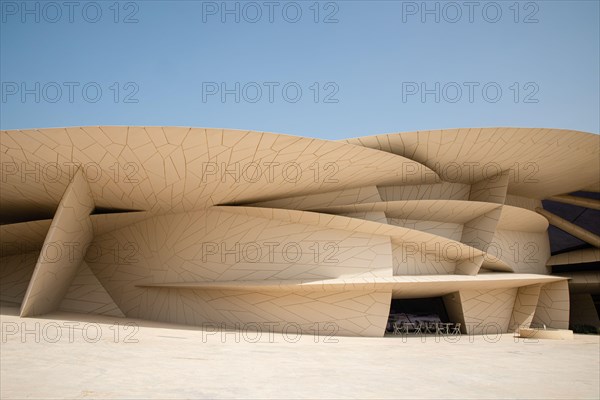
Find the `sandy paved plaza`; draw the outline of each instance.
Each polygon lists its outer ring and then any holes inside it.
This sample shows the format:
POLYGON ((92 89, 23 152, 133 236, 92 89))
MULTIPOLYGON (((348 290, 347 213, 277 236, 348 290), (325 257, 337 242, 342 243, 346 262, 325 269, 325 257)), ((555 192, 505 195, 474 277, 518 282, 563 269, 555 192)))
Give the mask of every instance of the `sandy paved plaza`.
POLYGON ((54 314, 43 319, 19 319, 14 308, 4 307, 2 311, 1 376, 1 398, 337 398, 596 398, 600 397, 599 336, 576 335, 574 341, 523 341, 506 334, 501 337, 463 336, 456 342, 433 337, 333 338, 307 336, 299 337, 291 330, 288 335, 252 331, 222 332, 210 327, 203 330, 123 319, 106 318, 85 324, 84 316, 64 313, 54 314))

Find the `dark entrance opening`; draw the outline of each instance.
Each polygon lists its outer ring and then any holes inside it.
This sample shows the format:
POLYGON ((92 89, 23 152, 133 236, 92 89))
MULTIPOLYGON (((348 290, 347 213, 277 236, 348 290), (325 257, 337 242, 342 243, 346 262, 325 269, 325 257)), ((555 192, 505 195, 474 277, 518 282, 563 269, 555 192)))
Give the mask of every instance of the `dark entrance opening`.
POLYGON ((425 322, 442 322, 446 323, 450 322, 446 308, 442 297, 432 297, 430 298, 404 299, 392 299, 388 321, 386 328, 386 332, 394 332, 393 324, 396 322, 409 322, 414 323, 425 322))

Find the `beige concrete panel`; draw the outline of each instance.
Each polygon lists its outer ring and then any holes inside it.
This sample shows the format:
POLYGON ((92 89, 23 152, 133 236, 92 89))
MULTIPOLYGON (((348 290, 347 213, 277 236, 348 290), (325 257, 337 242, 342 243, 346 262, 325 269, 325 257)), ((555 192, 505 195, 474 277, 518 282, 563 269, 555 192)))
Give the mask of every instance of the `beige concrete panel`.
POLYGON ((591 294, 570 294, 570 326, 581 325, 589 325, 600 329, 600 320, 593 300, 591 294))
POLYGON ((484 256, 477 256, 477 257, 461 260, 456 263, 455 269, 454 273, 461 275, 476 275, 479 271, 484 261, 484 256))
POLYGON ((3 218, 4 212, 9 211, 8 219, 15 215, 27 216, 27 220, 51 218, 55 211, 66 189, 73 177, 76 168, 69 164, 71 141, 63 134, 51 135, 40 134, 35 130, 21 132, 17 134, 10 134, 5 131, 0 131, 0 162, 3 168, 3 176, 2 189, 0 193, 0 202, 3 218))
POLYGON ((467 333, 467 331, 461 298, 460 296, 460 292, 456 291, 445 295, 442 298, 450 321, 461 324, 461 333, 467 333))
POLYGON ((35 252, 23 253, 0 258, 0 303, 10 303, 20 305, 24 297, 39 256, 40 251, 33 251, 35 252))
MULTIPOLYGON (((395 298, 413 298, 443 296, 467 289, 472 291, 462 295, 467 300, 456 307, 460 314, 465 306, 468 325, 464 332, 482 333, 487 325, 494 325, 486 332, 494 334, 497 327, 504 329, 510 318, 515 296, 506 299, 506 293, 517 293, 517 287, 542 282, 556 282, 558 278, 535 275, 495 274, 495 277, 480 276, 462 277, 456 275, 401 277, 364 279, 332 279, 321 281, 250 281, 183 283, 169 283, 143 286, 144 293, 135 299, 127 315, 148 319, 197 325, 208 324, 212 326, 223 323, 225 327, 236 329, 264 329, 269 326, 276 331, 284 331, 287 327, 313 334, 315 321, 322 327, 329 323, 329 334, 356 336, 382 336, 389 312, 389 292, 395 298), (476 293, 476 299, 469 299, 472 293, 476 293), (335 327, 335 331, 331 331, 331 323, 335 327)), ((464 322, 465 318, 455 316, 450 308, 451 319, 455 322, 464 322)))
MULTIPOLYGON (((494 237, 498 220, 502 211, 501 208, 497 208, 467 222, 463 226, 461 237, 460 241, 474 248, 487 252, 494 237)), ((457 274, 473 275, 477 274, 484 261, 484 257, 479 257, 466 260, 457 265, 455 272, 457 274)))
POLYGON ((508 274, 490 273, 474 276, 448 275, 429 275, 362 278, 339 278, 320 280, 255 280, 196 282, 169 282, 157 284, 139 284, 135 286, 141 287, 214 290, 248 290, 264 292, 269 291, 304 292, 346 290, 392 290, 395 298, 412 298, 441 296, 460 290, 488 290, 504 288, 513 288, 537 284, 545 284, 567 280, 563 277, 528 274, 508 274))
POLYGON ((523 208, 531 211, 535 211, 535 209, 542 206, 541 200, 537 199, 520 196, 509 194, 507 194, 505 201, 505 206, 510 206, 514 207, 523 208))
POLYGON ((441 249, 433 249, 433 251, 427 252, 427 249, 412 244, 392 242, 393 266, 393 273, 395 276, 402 275, 433 275, 438 274, 442 275, 449 274, 453 274, 455 269, 456 261, 448 260, 443 257, 441 249))
POLYGON ((514 272, 525 273, 548 274, 547 261, 550 257, 550 245, 547 232, 521 232, 504 230, 498 229, 488 250, 488 254, 492 254, 506 264, 509 265, 514 272))
POLYGON ((566 329, 554 329, 546 330, 535 327, 533 328, 520 328, 518 334, 520 338, 529 338, 537 340, 540 339, 563 340, 573 340, 574 336, 573 331, 566 329))
POLYGON ((461 238, 463 225, 457 223, 441 222, 425 220, 419 220, 395 218, 387 218, 387 223, 393 225, 425 232, 444 237, 452 240, 459 241, 461 238))
MULTIPOLYGON (((216 290, 185 290, 146 288, 139 300, 139 308, 130 314, 140 318, 208 327, 221 327, 246 331, 285 332, 291 335, 297 333, 348 336, 383 336, 388 319, 391 297, 389 291, 350 290, 297 293, 282 292, 268 292, 216 290)), ((249 332, 250 337, 255 336, 249 332)))
POLYGON ((464 224, 461 237, 461 242, 467 244, 472 247, 485 251, 486 251, 493 239, 496 231, 496 227, 502 211, 501 208, 497 208, 469 221, 464 224))
POLYGON ((394 298, 432 297, 439 296, 461 290, 485 290, 504 289, 539 284, 546 284, 558 282, 566 282, 567 280, 561 277, 539 275, 533 274, 518 274, 491 273, 472 276, 456 275, 400 276, 395 276, 391 278, 377 278, 377 282, 376 287, 383 287, 381 282, 393 282, 394 298))
POLYGON ((508 171, 503 171, 501 174, 473 183, 471 187, 469 198, 470 201, 490 202, 504 205, 506 197, 509 179, 509 175, 508 171))
POLYGON ((77 274, 73 280, 72 283, 60 304, 59 310, 63 311, 90 314, 106 315, 118 317, 124 317, 124 315, 119 309, 89 268, 84 260, 80 265, 77 274))
POLYGON ((597 167, 600 150, 600 136, 589 133, 556 129, 522 128, 467 128, 456 129, 399 133, 388 134, 345 140, 346 142, 391 152, 421 162, 437 172, 442 180, 465 183, 477 182, 495 171, 510 171, 508 193, 532 198, 541 199, 554 195, 572 192, 594 184, 600 180, 600 171, 597 167), (460 174, 455 173, 456 166, 460 167, 460 174))
POLYGON ((502 212, 497 225, 497 229, 505 230, 529 232, 543 232, 547 231, 549 224, 547 219, 534 211, 523 208, 504 205, 502 208, 502 212))
POLYGON ((88 263, 90 267, 124 313, 129 316, 139 303, 139 297, 144 292, 135 285, 170 282, 199 282, 224 281, 321 279, 342 277, 347 278, 355 277, 368 278, 392 276, 392 251, 389 237, 305 224, 251 217, 212 210, 156 216, 95 238, 91 246, 102 249, 123 249, 126 244, 133 245, 137 251, 127 260, 116 260, 111 252, 88 263))
POLYGON ((91 191, 83 174, 79 169, 65 192, 50 227, 44 243, 44 249, 40 254, 36 266, 21 307, 21 317, 40 315, 56 310, 72 282, 85 255, 86 250, 92 239, 92 225, 89 216, 94 207, 91 191), (50 254, 52 248, 56 250, 55 254, 50 254))
MULTIPOLYGON (((23 131, 0 131, 4 153, 16 157, 30 169, 29 160, 37 161, 32 153, 37 154, 40 162, 57 162, 61 164, 93 165, 86 170, 96 205, 100 207, 143 210, 155 213, 188 211, 207 207, 216 204, 263 201, 284 196, 288 197, 382 184, 414 184, 426 182, 422 177, 427 170, 433 181, 436 174, 419 163, 400 156, 339 142, 260 132, 213 129, 162 127, 76 127, 69 128, 23 131)), ((66 185, 66 180, 54 183, 46 179, 22 183, 19 175, 3 186, 3 203, 20 202, 29 207, 54 209, 66 185), (35 199, 28 203, 22 199, 35 199)))
POLYGON ((369 203, 382 201, 376 186, 365 186, 365 187, 353 188, 331 192, 294 197, 289 197, 262 202, 253 203, 248 205, 260 207, 279 208, 302 210, 307 210, 317 208, 352 204, 369 203))
POLYGON ((389 290, 393 291, 393 298, 429 297, 451 294, 461 288, 460 297, 469 333, 482 333, 487 326, 491 326, 487 332, 495 333, 495 329, 507 331, 518 287, 543 282, 556 282, 557 278, 532 275, 507 275, 498 277, 419 276, 410 277, 376 278, 371 282, 365 279, 344 280, 336 279, 309 282, 271 281, 247 281, 192 283, 174 283, 158 285, 145 285, 143 289, 147 291, 136 299, 140 304, 131 308, 131 315, 136 317, 195 325, 223 323, 230 328, 244 329, 239 324, 257 323, 262 330, 271 322, 279 332, 287 323, 299 324, 303 332, 310 333, 310 323, 315 321, 320 323, 333 322, 339 329, 338 335, 380 336, 383 332, 389 311, 389 290), (359 314, 369 311, 365 316, 359 314))
POLYGON ((566 280, 558 282, 545 284, 541 288, 538 303, 532 323, 539 325, 544 325, 549 328, 564 329, 568 329, 569 323, 569 314, 570 310, 569 303, 569 288, 566 280))
POLYGON ((320 226, 379 235, 390 236, 394 242, 420 246, 429 249, 440 248, 444 250, 445 258, 459 260, 473 258, 484 254, 484 252, 459 242, 442 237, 398 226, 342 216, 303 211, 252 207, 228 206, 216 206, 212 209, 244 215, 268 219, 274 219, 303 224, 320 226))
POLYGON ((415 185, 391 186, 378 186, 378 190, 381 196, 381 200, 387 202, 392 201, 415 200, 469 200, 470 186, 469 184, 446 182, 440 182, 435 184, 415 185))
POLYGON ((490 271, 499 272, 514 272, 511 266, 506 263, 496 256, 496 249, 489 249, 488 253, 484 257, 483 262, 478 272, 479 273, 486 273, 490 271))
POLYGON ((371 211, 373 212, 367 212, 345 213, 341 215, 351 218, 355 218, 387 224, 388 220, 384 212, 371 211))
POLYGON ((509 332, 509 326, 518 289, 516 288, 504 288, 484 291, 480 290, 460 290, 460 297, 465 324, 466 332, 470 334, 484 334, 494 335, 498 333, 505 333, 509 332))
POLYGON ((533 285, 529 286, 523 286, 518 288, 517 294, 512 312, 509 330, 514 331, 520 328, 528 328, 532 322, 536 309, 538 303, 541 285, 533 285))
MULTIPOLYGON (((486 212, 482 215, 477 216, 464 223, 460 241, 480 250, 487 252, 495 233, 503 208, 499 207, 486 212)), ((483 179, 472 184, 469 196, 469 201, 484 201, 502 205, 505 201, 509 174, 505 171, 487 179, 483 179)), ((460 261, 457 265, 455 272, 456 274, 471 275, 477 274, 485 261, 483 257, 460 261)))
POLYGON ((116 213, 92 215, 89 217, 92 223, 94 235, 102 235, 106 233, 143 220, 151 217, 152 214, 145 212, 127 212, 123 213, 116 213))
POLYGON ((600 249, 596 248, 590 248, 586 249, 576 250, 565 253, 558 254, 550 257, 547 263, 548 266, 559 265, 564 265, 585 263, 594 262, 600 261, 600 249))
POLYGON ((36 251, 40 251, 43 245, 46 236, 50 227, 52 220, 41 220, 39 221, 31 221, 4 225, 0 225, 0 251, 1 257, 5 257, 11 255, 31 252, 36 251))
POLYGON ((458 223, 464 223, 493 210, 500 207, 498 204, 472 201, 452 200, 408 200, 406 201, 399 201, 368 203, 325 207, 312 209, 311 211, 327 213, 336 213, 368 212, 370 211, 385 212, 387 217, 458 223))

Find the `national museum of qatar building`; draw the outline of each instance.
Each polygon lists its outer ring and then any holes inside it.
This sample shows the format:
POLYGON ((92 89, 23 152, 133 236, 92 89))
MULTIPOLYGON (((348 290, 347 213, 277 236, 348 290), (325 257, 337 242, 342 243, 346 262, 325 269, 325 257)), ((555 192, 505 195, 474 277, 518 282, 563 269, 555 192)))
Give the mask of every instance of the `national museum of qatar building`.
POLYGON ((56 311, 129 318, 205 327, 208 323, 226 329, 254 329, 351 336, 383 336, 395 317, 433 316, 458 327, 464 335, 493 331, 505 333, 528 327, 568 329, 576 325, 599 326, 597 309, 600 298, 600 223, 600 135, 568 130, 521 128, 456 129, 385 134, 337 141, 251 131, 173 127, 132 127, 96 126, 4 131, 0 133, 2 176, 0 195, 0 301, 25 317, 39 317, 56 311))

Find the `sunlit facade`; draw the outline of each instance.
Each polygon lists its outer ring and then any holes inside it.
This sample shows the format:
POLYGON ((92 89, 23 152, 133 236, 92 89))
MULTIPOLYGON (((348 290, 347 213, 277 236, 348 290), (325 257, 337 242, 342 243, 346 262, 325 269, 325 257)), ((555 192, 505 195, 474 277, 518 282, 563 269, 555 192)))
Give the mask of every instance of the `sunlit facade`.
MULTIPOLYGON (((577 191, 599 192, 599 136, 567 130, 502 128, 462 129, 397 133, 334 141, 250 131, 171 127, 78 127, 1 132, 2 161, 0 301, 19 307, 22 317, 40 316, 57 310, 204 326, 209 324, 232 329, 246 328, 355 336, 383 336, 387 328, 392 300, 439 298, 450 321, 461 324, 462 333, 482 333, 491 326, 503 333, 534 324, 560 329, 569 328, 569 278, 574 276, 552 274, 551 266, 599 262, 598 235, 583 228, 565 225, 544 208, 541 201, 577 191), (549 220, 588 245, 564 254, 552 255, 548 234, 549 220)), ((578 293, 599 294, 598 269, 591 269, 578 293)), ((598 200, 591 200, 587 207, 597 207, 598 200)))

